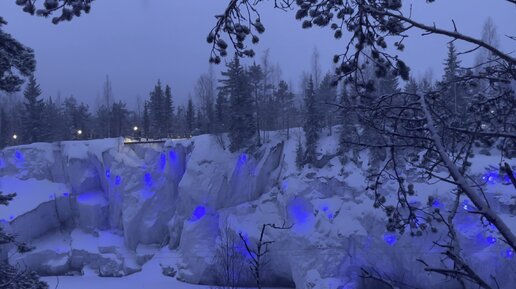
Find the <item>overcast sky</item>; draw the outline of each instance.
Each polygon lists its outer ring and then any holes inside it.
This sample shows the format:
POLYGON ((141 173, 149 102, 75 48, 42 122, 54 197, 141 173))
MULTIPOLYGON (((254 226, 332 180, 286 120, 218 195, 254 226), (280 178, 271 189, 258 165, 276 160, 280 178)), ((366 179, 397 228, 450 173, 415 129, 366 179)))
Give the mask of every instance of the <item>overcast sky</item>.
MULTIPOLYGON (((210 48, 205 39, 215 22, 214 14, 220 14, 228 0, 98 0, 93 3, 91 12, 68 23, 53 25, 49 19, 33 17, 21 11, 14 0, 0 0, 0 15, 9 22, 5 29, 21 42, 35 50, 37 61, 37 77, 46 96, 55 96, 59 90, 63 97, 71 94, 93 106, 96 97, 102 90, 102 83, 108 73, 112 81, 115 98, 127 101, 132 107, 138 94, 146 98, 158 78, 171 85, 174 96, 181 104, 192 91, 198 75, 207 71, 210 48)), ((310 57, 315 46, 319 51, 324 70, 330 69, 332 56, 341 50, 345 42, 333 40, 330 28, 303 30, 292 14, 272 9, 272 0, 261 4, 262 20, 267 30, 256 49, 260 58, 260 51, 270 47, 272 62, 281 64, 283 79, 296 83, 300 78, 301 72, 310 70, 310 57)), ((415 2, 412 13, 413 18, 445 28, 452 29, 451 19, 454 19, 460 32, 473 36, 479 36, 484 22, 489 16, 493 18, 500 35, 501 49, 505 51, 516 51, 516 43, 503 35, 516 35, 516 6, 504 0, 438 0, 432 4, 425 4, 423 0, 412 0, 403 3, 415 2)), ((442 69, 441 65, 446 54, 446 38, 438 36, 421 36, 418 30, 405 42, 407 47, 401 56, 412 68, 413 76, 418 77, 430 69, 438 78, 442 69)), ((460 50, 473 47, 457 43, 460 50)))

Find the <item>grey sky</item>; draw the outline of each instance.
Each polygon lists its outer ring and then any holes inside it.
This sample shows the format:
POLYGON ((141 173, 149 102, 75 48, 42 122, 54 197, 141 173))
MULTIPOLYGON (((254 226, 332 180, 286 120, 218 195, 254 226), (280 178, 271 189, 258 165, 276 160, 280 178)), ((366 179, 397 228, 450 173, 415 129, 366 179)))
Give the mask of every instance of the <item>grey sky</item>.
MULTIPOLYGON (((215 22, 214 15, 222 11, 228 0, 98 0, 93 3, 91 13, 75 19, 71 22, 54 25, 47 19, 28 16, 15 4, 15 0, 1 0, 0 13, 9 23, 4 29, 22 42, 35 50, 38 63, 37 76, 45 95, 56 95, 59 90, 63 96, 73 95, 93 105, 107 73, 111 76, 115 98, 126 100, 132 107, 138 94, 145 99, 158 78, 171 86, 175 97, 182 104, 189 93, 193 93, 193 87, 198 76, 207 70, 210 47, 204 39, 215 22)), ((314 47, 318 47, 324 71, 331 67, 331 58, 344 45, 344 41, 333 40, 331 30, 318 28, 303 30, 292 14, 272 9, 272 2, 266 1, 261 4, 262 20, 267 30, 257 47, 258 59, 265 48, 270 48, 272 62, 281 64, 283 79, 296 83, 302 72, 310 69, 309 61, 314 47)), ((414 2, 413 17, 428 24, 434 23, 444 28, 452 29, 451 18, 457 23, 459 31, 468 35, 479 36, 485 19, 491 15, 498 28, 502 51, 516 50, 516 43, 503 35, 516 35, 516 9, 514 5, 502 0, 439 0, 432 4, 425 4, 423 0, 412 0, 405 3, 414 2)), ((446 54, 446 38, 438 36, 421 36, 419 30, 406 41, 406 51, 401 55, 412 68, 413 75, 418 77, 430 68, 438 76, 441 72, 441 64, 446 54)), ((458 43, 459 49, 473 48, 458 43)))

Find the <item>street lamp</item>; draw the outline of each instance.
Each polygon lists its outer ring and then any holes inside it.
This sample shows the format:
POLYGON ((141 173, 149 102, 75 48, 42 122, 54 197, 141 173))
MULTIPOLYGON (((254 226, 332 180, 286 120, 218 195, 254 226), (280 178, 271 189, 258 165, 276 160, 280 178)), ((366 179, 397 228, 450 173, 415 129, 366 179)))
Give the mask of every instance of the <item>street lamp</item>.
POLYGON ((137 132, 139 128, 136 126, 134 126, 133 129, 134 132, 137 132))
POLYGON ((81 136, 83 132, 82 131, 80 128, 79 130, 77 130, 78 137, 79 136, 81 136))
POLYGON ((12 138, 14 139, 12 140, 17 140, 18 136, 15 134, 13 134, 12 138))

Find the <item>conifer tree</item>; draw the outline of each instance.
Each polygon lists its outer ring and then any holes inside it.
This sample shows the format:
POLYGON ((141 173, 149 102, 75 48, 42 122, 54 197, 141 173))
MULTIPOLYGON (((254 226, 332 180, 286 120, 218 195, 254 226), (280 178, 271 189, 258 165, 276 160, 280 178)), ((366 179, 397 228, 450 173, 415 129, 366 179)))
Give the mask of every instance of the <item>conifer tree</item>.
POLYGON ((257 145, 261 145, 260 127, 260 123, 261 119, 260 112, 261 102, 264 95, 261 94, 262 90, 262 85, 264 81, 265 76, 260 65, 253 62, 253 65, 249 67, 248 74, 252 92, 254 100, 254 105, 256 112, 256 118, 257 140, 257 145))
POLYGON ((164 125, 164 130, 167 134, 167 135, 171 134, 172 130, 173 114, 174 111, 173 106, 173 101, 172 96, 171 89, 169 85, 166 85, 164 94, 165 94, 163 106, 163 112, 164 120, 163 127, 164 125))
POLYGON ((316 154, 317 144, 319 137, 319 112, 318 110, 312 77, 310 77, 305 92, 304 104, 305 106, 305 121, 303 127, 305 134, 305 143, 306 147, 305 158, 305 163, 310 164, 314 164, 317 159, 316 154))
POLYGON ((187 134, 191 134, 193 132, 194 128, 195 114, 195 110, 193 104, 193 102, 191 98, 189 98, 187 106, 185 124, 186 122, 186 132, 187 134))
POLYGON ((25 99, 24 103, 23 122, 24 139, 28 142, 38 142, 43 140, 44 132, 43 120, 44 104, 43 100, 39 98, 41 94, 41 90, 34 77, 35 76, 31 76, 28 83, 26 88, 23 94, 25 99))
POLYGON ((287 133, 287 140, 290 136, 290 130, 293 112, 293 108, 294 94, 290 91, 287 83, 283 80, 279 82, 277 91, 275 93, 275 97, 276 101, 279 105, 280 110, 281 125, 281 129, 286 129, 287 133))
POLYGON ((230 108, 229 112, 230 128, 229 126, 230 149, 233 152, 246 148, 251 149, 256 144, 255 140, 256 130, 256 123, 254 103, 251 92, 251 87, 248 74, 240 63, 239 56, 235 55, 234 59, 226 65, 227 71, 221 73, 226 78, 221 80, 222 85, 220 89, 223 93, 229 97, 230 108))
POLYGON ((149 106, 149 102, 147 101, 146 100, 144 104, 143 115, 143 123, 144 137, 147 138, 149 137, 150 133, 150 125, 149 106))
POLYGON ((466 104, 465 95, 465 91, 461 84, 457 82, 461 73, 461 63, 458 57, 456 49, 452 41, 448 45, 448 54, 444 64, 445 65, 443 78, 441 84, 446 90, 447 100, 446 100, 449 104, 450 109, 456 116, 464 109, 466 104))
POLYGON ((332 109, 331 103, 335 103, 337 96, 337 91, 336 86, 333 85, 333 79, 331 74, 327 73, 322 80, 317 91, 318 107, 318 111, 320 115, 321 122, 320 123, 321 127, 327 126, 328 130, 328 135, 332 135, 332 127, 334 123, 333 115, 334 113, 332 109))

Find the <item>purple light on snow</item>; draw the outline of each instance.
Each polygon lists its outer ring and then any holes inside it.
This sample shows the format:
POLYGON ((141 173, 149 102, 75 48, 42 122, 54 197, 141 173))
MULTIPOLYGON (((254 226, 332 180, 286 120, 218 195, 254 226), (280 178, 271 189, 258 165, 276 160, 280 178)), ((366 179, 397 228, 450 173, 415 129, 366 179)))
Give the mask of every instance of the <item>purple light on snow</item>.
POLYGON ((323 212, 327 212, 329 210, 328 206, 323 206, 322 209, 323 212))
POLYGON ((121 177, 117 175, 115 178, 115 185, 120 185, 121 181, 121 177))
POLYGON ((397 240, 396 235, 390 234, 385 234, 383 237, 384 240, 388 245, 393 246, 396 242, 397 240))
POLYGON ((197 221, 204 217, 206 213, 206 208, 204 206, 200 205, 194 209, 191 220, 193 221, 197 221))
POLYGON ((111 174, 110 169, 108 169, 105 171, 105 175, 107 179, 110 179, 111 174))
POLYGON ((144 178, 145 182, 148 187, 152 186, 152 177, 150 173, 146 173, 144 178))
POLYGON ((160 156, 160 170, 163 171, 165 169, 166 165, 166 155, 163 153, 161 153, 160 156))
POLYGON ((433 207, 437 208, 441 207, 441 203, 437 198, 432 204, 433 207))
POLYGON ((332 213, 328 214, 327 216, 329 220, 333 220, 334 216, 332 213))
POLYGON ((15 158, 20 161, 24 160, 23 159, 23 155, 20 151, 16 150, 15 153, 15 158))
POLYGON ((70 193, 66 192, 62 195, 66 197, 70 195, 68 194, 70 193))
POLYGON ((496 243, 496 238, 492 236, 488 236, 486 239, 487 243, 490 245, 492 245, 496 243))
POLYGON ((514 257, 514 251, 510 248, 506 250, 504 256, 506 257, 504 258, 511 259, 514 257))
POLYGON ((14 216, 12 215, 8 218, 11 220, 15 219, 14 218, 14 216))
POLYGON ((295 198, 290 204, 288 207, 289 212, 291 216, 295 221, 297 223, 304 223, 308 220, 309 216, 308 207, 306 203, 303 199, 299 198, 295 198))
POLYGON ((169 153, 169 157, 171 161, 172 162, 176 162, 177 160, 177 155, 175 151, 173 150, 172 149, 169 153))
POLYGON ((243 153, 242 153, 239 158, 238 160, 237 167, 240 168, 245 165, 248 159, 248 158, 247 154, 243 153))

